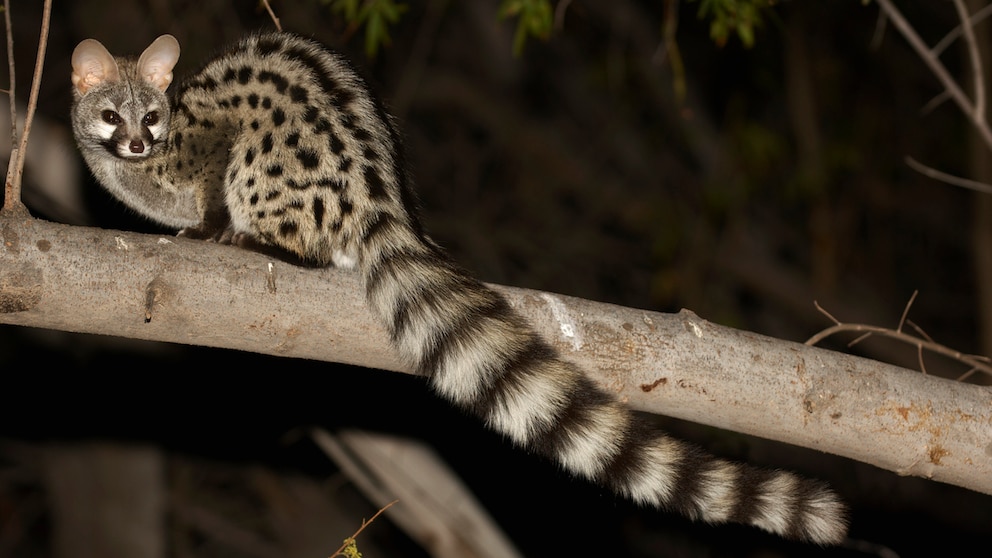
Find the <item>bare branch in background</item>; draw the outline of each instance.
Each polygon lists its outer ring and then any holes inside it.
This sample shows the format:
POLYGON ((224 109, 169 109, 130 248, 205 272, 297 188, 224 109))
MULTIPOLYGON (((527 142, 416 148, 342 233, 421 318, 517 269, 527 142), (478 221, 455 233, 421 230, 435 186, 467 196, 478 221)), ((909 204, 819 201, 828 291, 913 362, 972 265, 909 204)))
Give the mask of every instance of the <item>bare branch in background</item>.
POLYGON ((262 0, 263 4, 274 24, 277 30, 281 32, 282 30, 281 24, 279 18, 275 14, 268 0, 262 0))
MULTIPOLYGON (((974 106, 940 60, 935 56, 909 23, 889 0, 878 0, 878 4, 885 13, 887 17, 937 78, 965 114, 971 118, 974 114, 974 106)), ((992 148, 992 132, 984 122, 973 122, 979 130, 986 144, 992 148)))
POLYGON ((963 35, 968 49, 974 82, 974 110, 971 116, 975 122, 985 122, 985 89, 984 78, 981 71, 981 58, 968 12, 962 0, 954 0, 955 7, 962 22, 963 35))
MULTIPOLYGON (((936 56, 940 56, 957 38, 961 37, 962 33, 963 25, 959 25, 953 29, 940 41, 930 51, 936 56)), ((992 3, 971 15, 969 21, 971 26, 973 27, 988 17, 992 15, 992 3)))
POLYGON ((825 329, 809 338, 804 344, 812 346, 835 334, 843 332, 863 333, 847 345, 852 346, 873 335, 877 335, 897 340, 916 347, 921 370, 925 375, 926 371, 922 356, 923 350, 942 355, 967 365, 971 368, 957 380, 961 381, 977 372, 981 372, 992 376, 992 361, 989 357, 978 355, 969 355, 935 342, 916 325, 906 319, 910 307, 918 294, 914 292, 905 308, 897 329, 888 328, 864 324, 844 323, 838 320, 814 301, 817 309, 836 324, 825 329), (914 336, 902 331, 903 326, 908 323, 913 327, 921 337, 914 336))
MULTIPOLYGON (((968 46, 975 82, 976 101, 970 101, 939 59, 939 53, 945 49, 953 33, 948 35, 933 49, 929 48, 890 0, 878 0, 878 4, 887 19, 891 21, 896 28, 944 87, 946 94, 950 96, 965 114, 987 147, 992 151, 992 132, 985 118, 985 86, 981 71, 981 60, 972 27, 974 22, 987 16, 984 10, 970 17, 962 0, 954 0, 955 6, 962 21, 961 32, 968 46)), ((932 169, 921 171, 922 165, 912 165, 907 159, 907 164, 928 176, 961 186, 988 193, 988 185, 953 177, 932 169)), ((927 105, 932 109, 933 102, 927 105)))
MULTIPOLYGON (((25 119, 24 128, 18 148, 12 148, 5 185, 5 202, 2 211, 27 216, 27 209, 20 200, 20 189, 25 159, 25 154, 32 121, 35 113, 47 46, 51 11, 51 0, 45 0, 43 11, 36 62, 25 119)), ((12 45, 12 31, 9 14, 9 2, 5 2, 6 20, 8 39, 8 45, 12 45)), ((11 64, 10 73, 12 85, 14 78, 12 47, 10 56, 11 64)), ((15 99, 11 95, 12 116, 16 116, 14 109, 15 99)), ((16 127, 16 118, 12 118, 12 126, 16 127)))
POLYGON ((7 91, 10 102, 11 146, 17 145, 17 119, 15 99, 15 63, 13 51, 13 38, 10 7, 9 0, 4 0, 4 9, 5 25, 7 36, 7 47, 9 74, 9 87, 7 91))
POLYGON ((973 190, 984 193, 992 194, 992 185, 964 178, 951 175, 920 163, 911 157, 906 156, 905 160, 906 164, 921 174, 952 185, 973 190))

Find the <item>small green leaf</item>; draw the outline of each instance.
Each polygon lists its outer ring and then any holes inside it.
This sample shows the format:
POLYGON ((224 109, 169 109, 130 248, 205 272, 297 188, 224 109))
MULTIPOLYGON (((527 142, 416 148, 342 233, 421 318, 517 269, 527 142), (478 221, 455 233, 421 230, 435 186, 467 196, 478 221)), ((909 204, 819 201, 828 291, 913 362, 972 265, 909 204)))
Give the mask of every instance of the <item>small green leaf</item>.
POLYGON ((549 0, 503 0, 498 9, 498 19, 517 18, 517 23, 513 43, 513 51, 516 56, 522 54, 526 41, 530 37, 546 40, 550 37, 553 25, 553 9, 549 0))
POLYGON ((699 0, 698 18, 702 19, 706 18, 710 19, 710 36, 718 45, 723 46, 733 32, 737 36, 745 47, 749 48, 754 45, 756 32, 763 24, 763 11, 768 10, 775 4, 776 0, 699 0))
POLYGON ((325 5, 329 5, 332 12, 341 14, 348 23, 356 27, 365 27, 365 39, 364 43, 366 54, 370 57, 375 57, 380 47, 390 43, 389 26, 398 22, 401 16, 406 11, 407 5, 393 0, 321 0, 325 5))

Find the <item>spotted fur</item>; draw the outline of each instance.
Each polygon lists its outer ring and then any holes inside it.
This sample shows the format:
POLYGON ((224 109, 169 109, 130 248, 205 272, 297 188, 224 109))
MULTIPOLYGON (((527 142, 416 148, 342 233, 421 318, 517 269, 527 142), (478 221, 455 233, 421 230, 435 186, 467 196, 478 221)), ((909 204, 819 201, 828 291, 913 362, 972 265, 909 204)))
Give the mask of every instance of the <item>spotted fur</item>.
POLYGON ((567 470, 639 503, 674 511, 712 523, 741 522, 787 537, 827 544, 838 543, 845 537, 844 506, 829 488, 786 472, 764 470, 715 458, 654 428, 600 388, 578 367, 562 359, 501 296, 464 272, 423 232, 402 160, 402 147, 390 119, 350 64, 323 45, 293 34, 253 34, 212 60, 168 98, 165 94, 180 47, 171 36, 160 37, 137 59, 112 57, 96 40, 83 41, 73 54, 74 103, 71 117, 78 144, 92 171, 106 188, 139 214, 192 235, 226 239, 246 239, 280 248, 313 264, 355 267, 363 275, 368 304, 385 325, 398 352, 448 401, 474 414, 522 448, 544 456, 567 470))

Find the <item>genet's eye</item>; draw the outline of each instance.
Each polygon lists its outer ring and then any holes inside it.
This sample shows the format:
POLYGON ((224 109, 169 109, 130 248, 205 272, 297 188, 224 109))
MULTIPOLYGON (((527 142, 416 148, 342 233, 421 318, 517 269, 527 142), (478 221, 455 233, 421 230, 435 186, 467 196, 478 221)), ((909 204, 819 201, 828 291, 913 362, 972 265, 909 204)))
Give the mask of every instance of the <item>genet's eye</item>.
POLYGON ((109 124, 114 125, 118 125, 122 123, 122 119, 120 115, 116 112, 112 110, 105 110, 100 114, 103 121, 109 124))
POLYGON ((151 111, 145 115, 142 119, 143 125, 148 126, 156 125, 159 121, 159 115, 157 111, 151 111))

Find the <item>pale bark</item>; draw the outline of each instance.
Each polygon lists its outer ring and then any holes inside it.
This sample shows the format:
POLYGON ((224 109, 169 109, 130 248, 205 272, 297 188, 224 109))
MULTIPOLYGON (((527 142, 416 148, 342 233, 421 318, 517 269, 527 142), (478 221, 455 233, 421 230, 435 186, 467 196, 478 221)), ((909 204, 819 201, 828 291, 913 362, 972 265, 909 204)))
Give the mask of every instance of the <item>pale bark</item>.
MULTIPOLYGON (((595 380, 636 408, 842 455, 902 474, 927 477, 992 495, 992 388, 953 382, 889 365, 712 324, 687 311, 667 315, 551 294, 493 285, 569 359, 583 366, 595 380)), ((237 349, 281 356, 340 362, 409 373, 410 369, 394 355, 385 332, 365 308, 359 277, 353 272, 330 269, 305 269, 235 248, 176 238, 67 226, 14 218, 0 218, 0 323, 237 349)))

